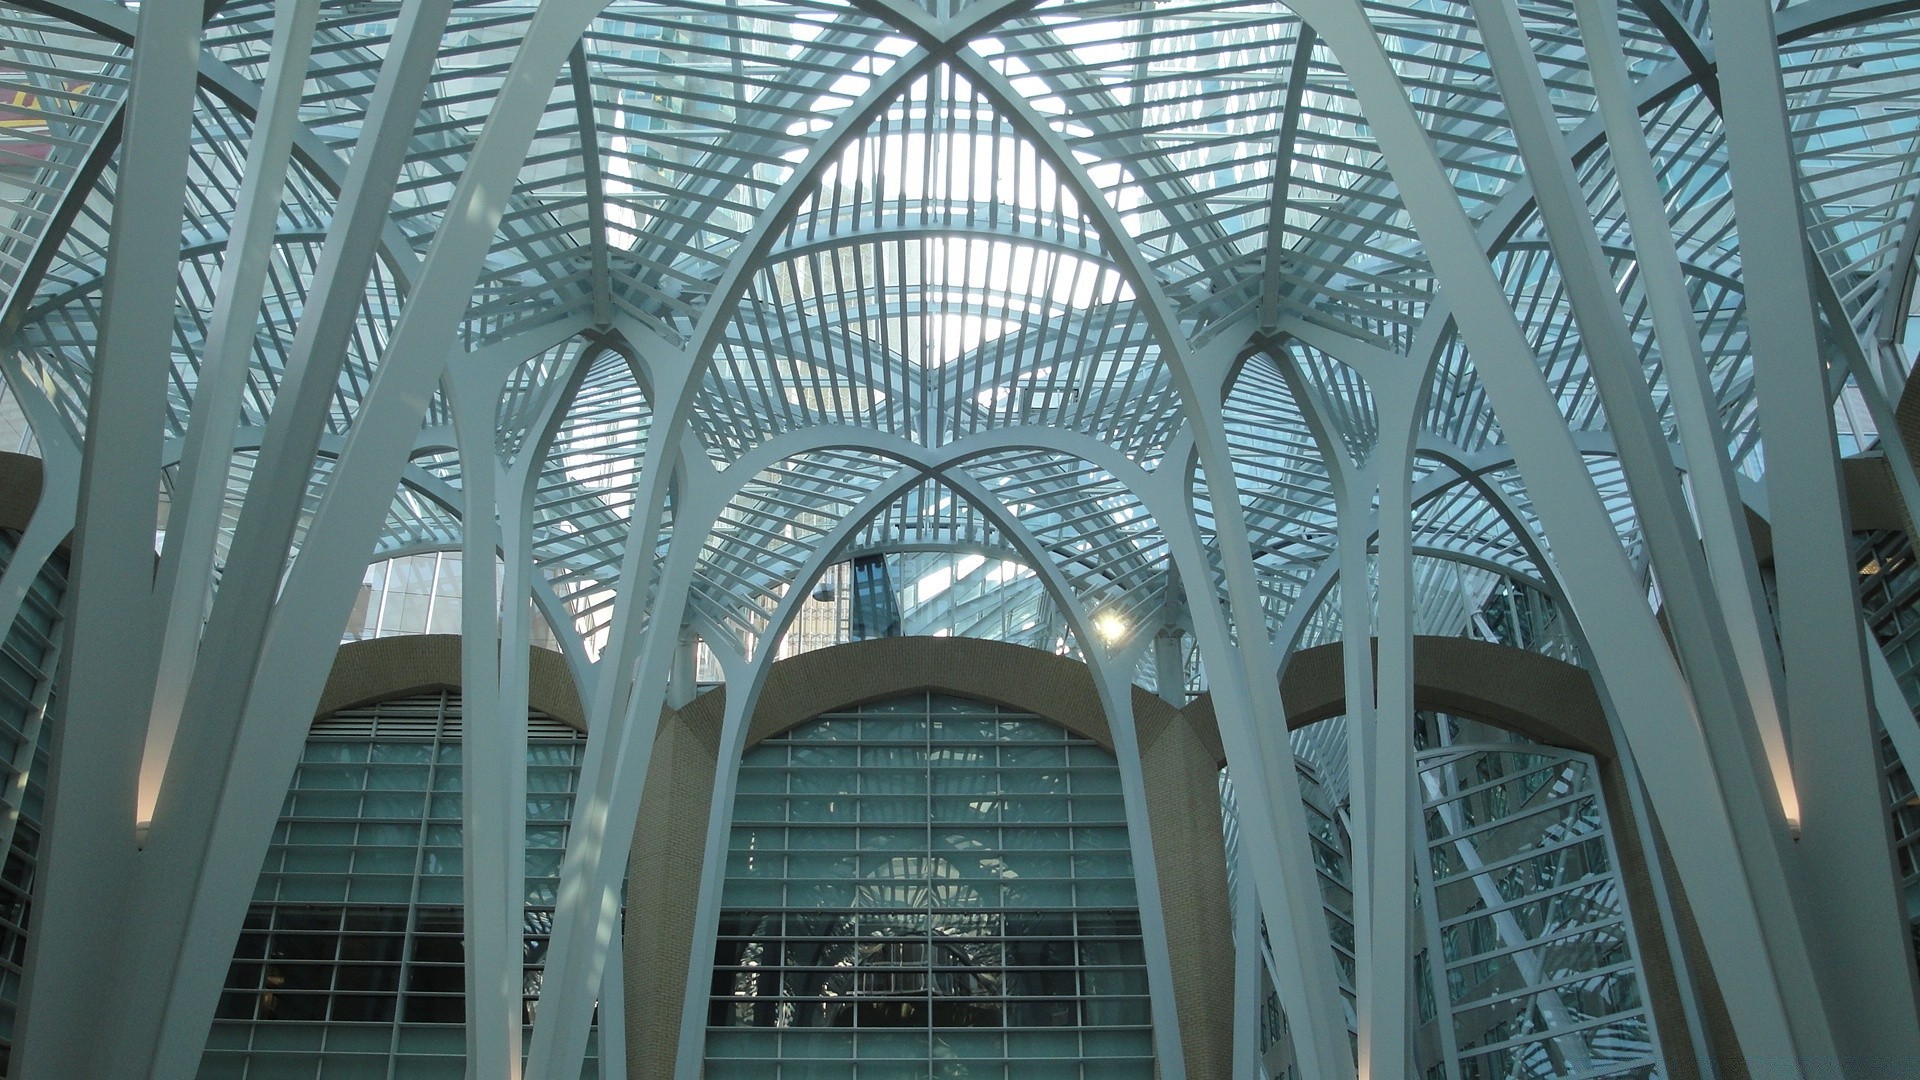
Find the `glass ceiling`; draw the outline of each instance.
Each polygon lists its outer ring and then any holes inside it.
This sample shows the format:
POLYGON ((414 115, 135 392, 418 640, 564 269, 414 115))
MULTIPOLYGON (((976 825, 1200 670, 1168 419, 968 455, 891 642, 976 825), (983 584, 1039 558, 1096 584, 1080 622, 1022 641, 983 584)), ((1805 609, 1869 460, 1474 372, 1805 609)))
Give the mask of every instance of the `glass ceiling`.
MULTIPOLYGON (((1148 628, 1216 583, 1179 581, 1138 480, 1170 468, 1209 545, 1216 513, 1188 431, 1196 390, 1178 371, 1226 342, 1223 422, 1271 629, 1327 603, 1334 516, 1329 453, 1367 461, 1384 434, 1373 387, 1340 357, 1357 349, 1423 373, 1414 537, 1435 626, 1460 626, 1495 591, 1544 588, 1543 543, 1469 353, 1345 70, 1323 40, 1285 5, 1265 2, 617 2, 601 11, 562 69, 459 328, 463 349, 522 348, 496 419, 502 467, 533 453, 532 550, 566 647, 596 657, 618 596, 641 466, 659 408, 714 466, 752 469, 700 551, 690 600, 704 634, 751 655, 785 591, 854 550, 992 550, 966 572, 1006 574, 1000 554, 1022 549, 1085 608, 1148 628), (655 375, 669 352, 698 364, 687 400, 656 406, 655 375)), ((5 375, 44 443, 85 432, 135 10, 101 0, 34 0, 0 14, 0 263, 5 375)), ((1883 352, 1914 273, 1909 223, 1920 175, 1920 5, 1803 0, 1777 16, 1809 238, 1835 353, 1869 360, 1832 369, 1832 391, 1884 395, 1912 354, 1883 352)), ((1509 300, 1631 555, 1639 535, 1579 333, 1469 7, 1447 0, 1363 4, 1509 300)), ((1735 467, 1761 475, 1741 271, 1704 3, 1646 0, 1620 10, 1627 52, 1735 467)), ((461 1, 447 26, 351 333, 308 498, 310 512, 361 405, 536 5, 461 1)), ((238 512, 402 6, 371 0, 323 8, 253 341, 227 501, 238 512)), ((273 5, 243 0, 218 7, 204 37, 166 421, 175 454, 194 400, 269 51, 273 5)), ((1670 440, 1665 375, 1570 3, 1519 4, 1670 440)), ((434 401, 380 546, 386 554, 458 543, 461 475, 444 398, 434 401)))

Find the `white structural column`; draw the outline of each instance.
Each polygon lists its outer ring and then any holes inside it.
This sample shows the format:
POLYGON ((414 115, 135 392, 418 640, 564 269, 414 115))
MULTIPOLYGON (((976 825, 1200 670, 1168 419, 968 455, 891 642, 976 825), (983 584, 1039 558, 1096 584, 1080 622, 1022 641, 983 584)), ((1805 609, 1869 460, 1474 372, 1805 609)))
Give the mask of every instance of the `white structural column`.
MULTIPOLYGON (((1294 1052, 1303 1078, 1333 1080, 1351 1074, 1353 1060, 1339 999, 1330 941, 1277 683, 1275 658, 1266 625, 1229 463, 1206 471, 1217 522, 1225 522, 1231 513, 1238 528, 1222 528, 1217 541, 1227 570, 1233 623, 1212 595, 1190 605, 1196 638, 1207 665, 1210 686, 1239 810, 1243 875, 1238 887, 1255 889, 1276 954, 1280 997, 1294 1035, 1294 1052)), ((1137 489, 1157 496, 1150 501, 1185 581, 1210 584, 1214 570, 1190 510, 1186 469, 1170 461, 1137 489)), ((1195 403, 1194 414, 1220 416, 1217 389, 1211 403, 1195 403)))
POLYGON ((172 499, 156 590, 165 606, 166 630, 141 776, 140 813, 150 820, 184 705, 200 634, 226 498, 236 433, 258 330, 259 309, 276 244, 276 228, 295 135, 300 126, 299 110, 320 0, 278 0, 268 68, 208 329, 172 499))
POLYGON ((1774 941, 1762 928, 1762 914, 1785 900, 1786 883, 1778 865, 1753 864, 1740 848, 1686 684, 1648 609, 1572 439, 1464 211, 1374 31, 1359 9, 1341 0, 1302 1, 1302 10, 1342 59, 1420 236, 1458 314, 1460 329, 1521 466, 1573 606, 1634 746, 1690 896, 1718 913, 1701 927, 1722 985, 1744 990, 1730 996, 1729 1009, 1746 1053, 1759 1060, 1785 1061, 1834 1054, 1823 1016, 1808 1024, 1804 1002, 1817 999, 1805 946, 1796 936, 1774 941))
POLYGON ((1390 852, 1377 850, 1375 817, 1389 817, 1397 801, 1393 778, 1377 774, 1383 743, 1393 740, 1395 731, 1383 731, 1376 712, 1373 637, 1373 588, 1369 547, 1377 480, 1372 460, 1358 464, 1322 445, 1335 474, 1337 551, 1343 675, 1348 741, 1351 831, 1349 852, 1354 899, 1356 1062, 1360 1079, 1400 1074, 1405 1068, 1384 1063, 1405 1060, 1407 1045, 1406 979, 1383 976, 1398 936, 1405 956, 1406 916, 1381 918, 1393 894, 1406 900, 1405 887, 1395 888, 1396 878, 1406 880, 1406 871, 1395 875, 1390 852))
POLYGON ((1718 0, 1710 6, 1712 32, 1719 52, 1722 108, 1767 469, 1789 740, 1801 798, 1801 838, 1793 853, 1808 936, 1835 1042, 1842 1057, 1897 1070, 1920 1069, 1920 1016, 1916 1015, 1914 960, 1890 862, 1888 820, 1883 810, 1864 631, 1858 608, 1832 412, 1819 333, 1777 50, 1772 6, 1762 0, 1718 0))
POLYGON ((1412 1017, 1411 984, 1413 851, 1411 833, 1414 821, 1411 515, 1410 490, 1415 411, 1423 380, 1421 370, 1406 358, 1353 342, 1330 354, 1363 375, 1374 397, 1380 436, 1365 459, 1350 458, 1325 424, 1323 397, 1302 384, 1304 411, 1320 442, 1335 483, 1346 717, 1349 725, 1351 851, 1355 914, 1357 1065, 1360 1078, 1410 1076, 1412 1017), (1376 572, 1367 551, 1377 530, 1381 546, 1376 572), (1378 628, 1372 577, 1378 572, 1378 628))
MULTIPOLYGON (((707 1012, 716 958, 712 944, 716 943, 739 768, 748 723, 763 687, 770 649, 763 650, 759 663, 751 663, 721 641, 709 645, 722 670, 726 685, 719 746, 708 817, 701 879, 697 898, 684 998, 681 1011, 674 1073, 676 1077, 699 1077, 703 1072, 707 1012)), ((797 580, 789 597, 805 594, 797 580)), ((778 632, 768 634, 769 641, 778 641, 778 632)))
POLYGON ((1084 651, 1106 713, 1120 775, 1148 979, 1153 1040, 1158 1080, 1186 1080, 1188 1075, 1175 992, 1158 865, 1153 839, 1132 694, 1131 675, 1152 639, 1149 627, 1134 628, 1137 636, 1115 650, 1089 632, 1085 611, 1073 612, 1077 636, 1094 646, 1084 651))
MULTIPOLYGON (((190 1074, 190 1061, 216 1001, 225 957, 247 902, 234 883, 256 873, 300 743, 285 733, 287 716, 309 714, 326 680, 327 664, 402 472, 416 433, 510 194, 508 179, 518 172, 565 55, 598 5, 557 2, 540 6, 458 186, 317 512, 260 643, 233 643, 261 661, 224 690, 248 687, 237 736, 228 731, 221 763, 198 774, 222 777, 221 805, 190 915, 173 921, 188 923, 183 963, 169 999, 187 1014, 166 1024, 169 1057, 158 1070, 167 1077, 190 1074)), ((554 331, 562 341, 575 329, 563 325, 532 332, 529 337, 554 331)), ((182 756, 185 727, 173 757, 182 756)), ((296 492, 304 486, 298 480, 284 486, 296 492)))
POLYGON ((210 973, 204 998, 194 1004, 174 993, 151 991, 155 984, 172 988, 185 971, 216 967, 206 956, 228 950, 238 913, 213 947, 199 951, 186 942, 199 893, 243 893, 241 882, 257 872, 264 845, 243 872, 211 876, 207 855, 223 809, 219 793, 233 772, 255 780, 261 763, 236 752, 235 742, 286 557, 303 504, 316 448, 363 288, 449 5, 443 0, 428 0, 408 6, 374 95, 375 123, 365 131, 318 269, 319 295, 310 298, 267 429, 254 482, 238 523, 226 573, 188 689, 183 723, 166 766, 173 782, 162 781, 137 885, 143 903, 133 917, 142 934, 125 961, 141 976, 126 983, 127 1036, 115 1049, 115 1076, 179 1076, 204 1038, 216 996, 219 975, 210 973))
POLYGON ((1262 1024, 1265 1002, 1261 993, 1266 962, 1260 930, 1260 909, 1253 884, 1243 876, 1237 880, 1233 896, 1232 930, 1235 946, 1233 1052, 1233 1076, 1256 1078, 1261 1076, 1264 1031, 1262 1024))
MULTIPOLYGON (((653 570, 653 532, 634 530, 624 565, 636 568, 631 576, 623 572, 621 590, 639 599, 628 619, 647 618, 628 691, 614 715, 590 714, 589 742, 562 867, 545 979, 526 1067, 531 1080, 569 1080, 578 1074, 587 1046, 594 1003, 576 988, 599 986, 615 948, 621 901, 620 890, 667 690, 669 672, 679 648, 679 629, 709 525, 724 503, 706 456, 695 441, 656 431, 648 444, 648 467, 658 477, 680 474, 672 533, 650 610, 644 604, 653 570), (663 453, 669 445, 679 451, 674 459, 663 453), (707 470, 708 476, 688 477, 695 470, 707 470)), ((641 496, 649 496, 647 471, 643 470, 641 496)), ((603 679, 621 674, 615 670, 600 673, 603 679)), ((615 659, 610 648, 600 663, 615 659)), ((648 510, 657 515, 660 498, 648 510)))
POLYGON ((1371 1052, 1363 1041, 1361 1077, 1413 1076, 1411 1036, 1414 1020, 1411 997, 1413 837, 1417 834, 1414 763, 1413 597, 1411 476, 1416 414, 1425 379, 1416 369, 1399 366, 1367 371, 1373 389, 1380 433, 1372 468, 1378 484, 1377 649, 1373 677, 1375 736, 1368 746, 1373 811, 1366 842, 1372 851, 1367 903, 1372 924, 1367 951, 1357 959, 1372 981, 1372 1008, 1377 1012, 1371 1052))
POLYGON ((522 932, 524 896, 527 729, 526 698, 514 703, 503 696, 503 669, 509 656, 525 664, 525 596, 519 598, 520 617, 496 595, 497 512, 517 515, 518 497, 500 507, 496 419, 506 365, 487 370, 476 365, 455 363, 445 379, 459 445, 462 485, 462 824, 467 1080, 517 1080, 521 1071, 522 932), (503 623, 512 623, 514 634, 503 633, 503 623))
MULTIPOLYGON (((648 357, 653 417, 639 474, 608 639, 598 660, 591 696, 586 703, 588 742, 562 864, 545 974, 527 1059, 528 1076, 571 1078, 585 1052, 592 1016, 592 1004, 566 988, 592 985, 589 973, 605 971, 619 899, 606 900, 600 884, 610 864, 623 868, 640 794, 623 839, 610 805, 616 785, 625 785, 630 724, 629 700, 634 697, 637 642, 671 636, 667 668, 679 653, 679 610, 662 595, 649 609, 647 596, 654 587, 656 541, 666 524, 666 500, 680 463, 681 442, 672 433, 674 419, 684 408, 680 391, 692 366, 684 354, 658 341, 648 357), (672 634, 653 635, 670 605, 674 613, 672 634), (606 849, 610 832, 622 855, 611 858, 606 849)), ((661 685, 639 749, 637 788, 643 787, 659 711, 666 699, 667 686, 661 685)), ((675 523, 685 519, 689 512, 684 504, 675 504, 675 523)), ((691 563, 681 579, 683 591, 691 575, 691 563)), ((652 335, 628 334, 644 341, 652 335)))
POLYGON ((80 498, 72 584, 70 643, 58 678, 64 697, 56 739, 44 843, 34 897, 34 919, 13 1070, 32 1079, 112 1077, 101 1052, 128 1019, 96 1008, 99 993, 119 983, 135 838, 137 774, 159 654, 160 627, 151 578, 166 386, 175 313, 174 290, 198 64, 202 8, 183 1, 144 5, 139 15, 121 167, 141 182, 122 185, 110 234, 101 332, 88 402, 89 429, 79 476, 80 498))
MULTIPOLYGON (((1023 98, 1007 79, 979 57, 960 54, 953 61, 1016 130, 1034 144, 1096 224, 1140 300, 1185 407, 1197 465, 1205 472, 1217 529, 1216 542, 1228 594, 1232 631, 1213 603, 1194 608, 1195 634, 1207 663, 1229 767, 1239 778, 1243 833, 1270 929, 1287 941, 1276 957, 1282 971, 1281 992, 1295 1035, 1295 1051, 1305 1077, 1343 1076, 1353 1064, 1290 745, 1275 677, 1275 657, 1221 416, 1225 381, 1242 339, 1216 336, 1203 352, 1190 348, 1169 299, 1118 214, 1056 131, 1035 119, 1019 103, 1023 98)), ((1185 461, 1158 469, 1149 482, 1132 486, 1135 493, 1176 517, 1160 517, 1184 581, 1210 582, 1215 569, 1197 532, 1185 461)))
MULTIPOLYGON (((1785 839, 1785 813, 1797 810, 1791 776, 1777 770, 1769 793, 1758 778, 1769 775, 1764 733, 1776 711, 1752 605, 1730 611, 1721 607, 1684 498, 1608 266, 1518 12, 1505 0, 1476 0, 1476 11, 1510 119, 1600 391, 1661 590, 1675 645, 1688 678, 1742 854, 1750 866, 1776 865, 1785 839), (1751 669, 1742 672, 1728 627, 1736 621, 1752 624, 1751 669)), ((1804 902, 1797 910, 1790 890, 1783 895, 1761 894, 1761 918, 1773 938, 1804 933, 1808 924, 1804 902)), ((1708 439, 1695 438, 1705 458, 1698 464, 1710 487, 1725 453, 1708 439)), ((1742 577, 1721 576, 1723 587, 1745 582, 1738 560, 1729 569, 1742 577)), ((1704 380, 1704 373, 1681 369, 1672 381, 1704 380)), ((1890 889, 1893 877, 1886 853, 1881 874, 1890 889)), ((1793 998, 1789 1006, 1805 1011, 1812 1003, 1793 998)))
POLYGON ((1591 76, 1655 331, 1667 377, 1669 403, 1687 455, 1693 503, 1713 584, 1717 592, 1777 797, 1788 823, 1798 827, 1799 807, 1778 706, 1779 659, 1738 484, 1726 452, 1727 438, 1708 378, 1707 362, 1665 205, 1665 197, 1639 119, 1638 102, 1628 70, 1615 6, 1575 5, 1587 52, 1591 76))

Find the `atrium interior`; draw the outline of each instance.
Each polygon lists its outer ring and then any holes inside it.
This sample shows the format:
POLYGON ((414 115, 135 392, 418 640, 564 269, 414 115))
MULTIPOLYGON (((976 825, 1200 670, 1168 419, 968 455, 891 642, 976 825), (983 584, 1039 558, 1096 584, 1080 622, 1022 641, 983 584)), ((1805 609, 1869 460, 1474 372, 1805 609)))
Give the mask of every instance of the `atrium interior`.
POLYGON ((1920 393, 1910 376, 1920 344, 1920 0, 0 0, 0 1080, 899 1080, 1741 1080, 1920 1077, 1920 393))

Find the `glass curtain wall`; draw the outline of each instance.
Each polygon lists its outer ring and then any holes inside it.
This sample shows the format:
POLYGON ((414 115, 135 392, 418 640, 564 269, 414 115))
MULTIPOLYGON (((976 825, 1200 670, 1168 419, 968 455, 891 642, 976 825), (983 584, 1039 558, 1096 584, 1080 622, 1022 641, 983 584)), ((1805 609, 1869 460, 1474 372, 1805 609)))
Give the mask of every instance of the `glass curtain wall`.
MULTIPOLYGON (((240 937, 199 1074, 200 1080, 458 1079, 466 1076, 461 814, 461 700, 458 692, 440 692, 337 713, 315 722, 284 807, 240 937)), ((577 788, 584 737, 559 722, 536 712, 530 716, 525 937, 525 1019, 529 1024, 540 985, 566 833, 577 788)), ((598 1078, 595 1054, 590 1048, 584 1080, 598 1078)))
POLYGON ((705 1076, 710 1080, 933 1077, 1147 1080, 1154 1074, 1144 955, 1117 763, 1111 753, 1040 718, 957 697, 921 693, 819 717, 749 751, 742 761, 712 983, 705 1076))
MULTIPOLYGON (((460 634, 463 581, 463 552, 451 550, 424 552, 375 561, 367 569, 342 636, 342 642, 412 634, 460 634)), ((530 642, 534 646, 557 652, 562 648, 543 613, 536 607, 531 621, 530 642)), ((503 568, 496 560, 496 589, 501 585, 503 568)))
MULTIPOLYGON (((10 1054, 30 922, 30 895, 34 883, 52 731, 47 721, 53 671, 58 661, 60 610, 66 589, 67 555, 56 552, 36 577, 0 647, 0 759, 6 766, 4 789, 0 789, 0 850, 5 852, 4 870, 0 870, 0 1076, 10 1075, 10 1054)), ((12 530, 0 530, 0 573, 11 564, 19 537, 12 530)))
POLYGON ((1584 754, 1547 747, 1482 723, 1446 714, 1419 714, 1416 767, 1425 843, 1416 845, 1420 909, 1440 985, 1438 1032, 1447 1070, 1423 1062, 1430 1075, 1470 1080, 1569 1077, 1650 1078, 1662 1074, 1633 943, 1633 930, 1594 759, 1584 754))
MULTIPOLYGON (((1867 622, 1910 706, 1920 704, 1920 572, 1910 540, 1904 532, 1885 531, 1856 534, 1861 603, 1867 622)), ((1913 779, 1883 727, 1876 728, 1881 764, 1905 906, 1916 954, 1920 956, 1920 798, 1913 779)))

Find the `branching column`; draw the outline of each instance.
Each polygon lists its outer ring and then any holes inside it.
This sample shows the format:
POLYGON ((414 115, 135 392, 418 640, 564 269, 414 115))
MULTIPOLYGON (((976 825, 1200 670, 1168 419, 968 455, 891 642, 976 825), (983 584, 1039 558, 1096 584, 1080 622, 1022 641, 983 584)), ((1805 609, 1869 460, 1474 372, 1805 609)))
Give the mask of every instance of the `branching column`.
POLYGON ((1709 8, 1719 64, 1723 118, 1767 468, 1765 479, 1771 506, 1789 741, 1801 796, 1801 839, 1793 852, 1806 926, 1837 1051, 1848 1059, 1920 1064, 1920 1018, 1916 1014, 1914 960, 1889 869, 1888 820, 1882 808, 1863 629, 1857 604, 1832 411, 1801 222, 1802 214, 1771 5, 1760 0, 1717 0, 1709 8))
POLYGON ((70 641, 59 679, 64 698, 49 792, 46 843, 34 895, 34 918, 15 1069, 32 1078, 111 1076, 111 1050, 136 1024, 132 1018, 93 1008, 103 987, 123 986, 127 911, 136 841, 137 772, 159 658, 160 616, 152 591, 151 566, 167 375, 170 371, 175 281, 203 10, 193 3, 144 4, 138 20, 122 168, 143 180, 122 190, 111 227, 101 338, 88 403, 89 429, 80 471, 70 641))

